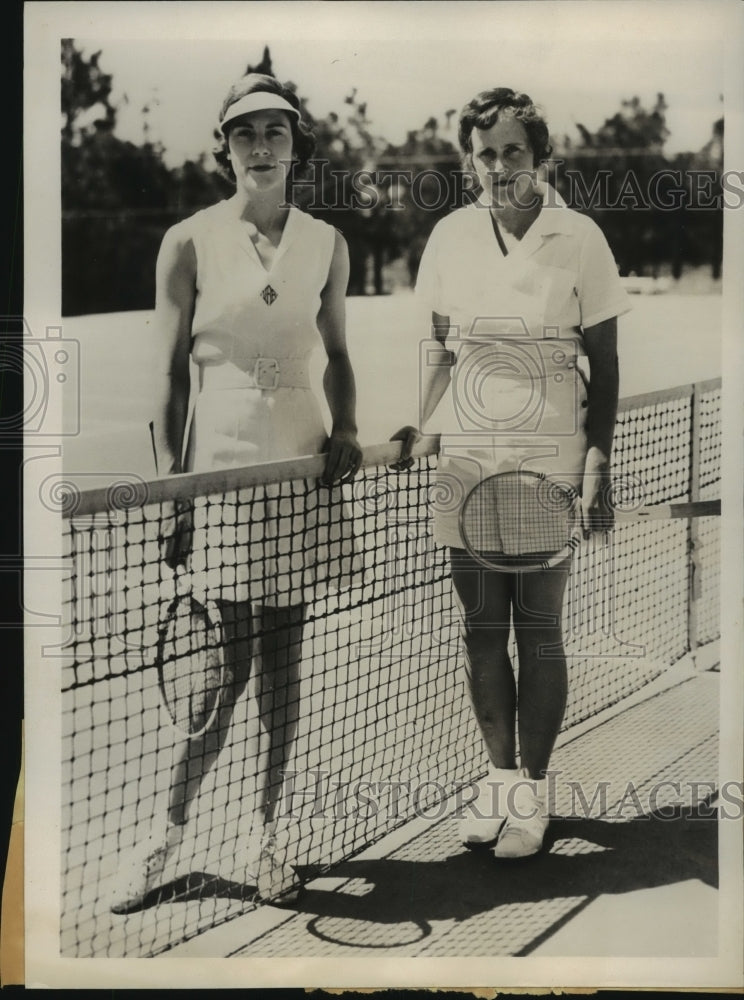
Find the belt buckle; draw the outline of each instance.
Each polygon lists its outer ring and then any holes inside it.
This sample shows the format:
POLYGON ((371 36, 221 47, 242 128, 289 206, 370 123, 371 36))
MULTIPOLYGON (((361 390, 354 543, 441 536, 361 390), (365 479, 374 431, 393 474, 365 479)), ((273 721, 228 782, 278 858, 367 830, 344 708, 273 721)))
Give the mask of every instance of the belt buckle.
POLYGON ((254 373, 257 387, 272 390, 277 389, 279 385, 280 370, 278 361, 274 358, 259 357, 255 360, 254 373))

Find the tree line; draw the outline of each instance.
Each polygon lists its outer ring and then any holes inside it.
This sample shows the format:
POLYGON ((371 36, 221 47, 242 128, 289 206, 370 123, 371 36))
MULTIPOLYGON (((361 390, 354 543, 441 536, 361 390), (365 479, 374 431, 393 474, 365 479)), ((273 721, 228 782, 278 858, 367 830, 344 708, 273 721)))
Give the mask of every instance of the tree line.
MULTIPOLYGON (((117 110, 112 101, 113 79, 101 66, 102 53, 86 56, 70 38, 62 42, 62 315, 152 308, 154 301, 154 263, 164 231, 175 222, 231 194, 232 186, 220 176, 209 153, 168 168, 162 144, 149 133, 147 107, 143 108, 143 140, 139 145, 116 136, 117 110)), ((667 271, 678 278, 685 267, 707 265, 715 278, 720 274, 722 251, 722 209, 720 196, 723 155, 723 119, 712 124, 710 141, 700 150, 668 158, 664 152, 667 106, 661 93, 649 111, 636 96, 623 102, 595 133, 579 124, 577 137, 555 136, 550 180, 571 205, 598 221, 611 245, 621 274, 654 275, 667 271)), ((444 128, 434 116, 395 145, 374 134, 365 102, 353 89, 345 100, 344 113, 315 119, 302 98, 303 112, 315 132, 317 147, 314 173, 295 189, 296 201, 309 212, 334 224, 348 240, 351 265, 349 295, 380 294, 387 290, 386 275, 391 265, 412 285, 424 245, 436 221, 474 196, 451 138, 452 109, 445 114, 444 128)), ((266 48, 259 64, 246 66, 246 72, 274 73, 270 52, 266 48)))

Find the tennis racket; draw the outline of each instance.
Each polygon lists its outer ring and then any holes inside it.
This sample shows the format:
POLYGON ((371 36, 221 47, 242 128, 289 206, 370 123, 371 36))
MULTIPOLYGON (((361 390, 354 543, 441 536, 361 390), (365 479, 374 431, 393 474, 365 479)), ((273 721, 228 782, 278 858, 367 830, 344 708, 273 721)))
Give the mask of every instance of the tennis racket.
MULTIPOLYGON (((481 481, 468 494, 460 511, 460 531, 468 552, 480 563, 488 568, 508 572, 537 572, 558 565, 581 544, 584 534, 581 500, 575 488, 539 473, 522 470, 496 474, 481 481)), ((615 509, 615 519, 619 522, 720 515, 720 500, 642 506, 627 510, 615 509)))
POLYGON ((583 529, 579 495, 574 488, 538 473, 523 470, 499 473, 482 480, 467 495, 460 512, 460 531, 468 552, 486 567, 507 572, 534 572, 556 566, 579 545, 583 535, 583 529))
POLYGON ((159 625, 156 658, 160 692, 164 706, 175 729, 188 738, 200 737, 212 726, 219 709, 226 681, 221 616, 215 603, 204 596, 199 600, 193 591, 193 582, 189 573, 182 569, 176 576, 176 593, 159 625))

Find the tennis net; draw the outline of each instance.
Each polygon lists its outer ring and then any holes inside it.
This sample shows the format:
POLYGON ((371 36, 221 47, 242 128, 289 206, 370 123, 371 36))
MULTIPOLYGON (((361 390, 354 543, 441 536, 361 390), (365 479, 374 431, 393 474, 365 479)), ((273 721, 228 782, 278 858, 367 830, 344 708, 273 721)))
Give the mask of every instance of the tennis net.
MULTIPOLYGON (((271 580, 276 604, 305 604, 298 683, 286 700, 297 723, 279 811, 278 836, 284 855, 303 882, 352 856, 415 815, 439 816, 448 798, 485 772, 486 761, 459 670, 459 623, 449 579, 446 551, 432 544, 430 516, 436 465, 435 442, 421 442, 413 468, 400 474, 388 470, 396 445, 366 449, 364 467, 352 485, 328 491, 317 487, 322 457, 145 483, 133 478, 81 493, 70 476, 57 492, 64 517, 66 643, 62 651, 63 769, 61 948, 63 956, 142 956, 158 954, 254 906, 255 887, 245 873, 246 842, 257 828, 261 731, 257 697, 239 697, 217 764, 210 770, 192 807, 184 841, 158 889, 127 915, 111 913, 109 894, 120 862, 166 814, 176 734, 162 709, 155 660, 159 621, 174 596, 174 577, 162 560, 159 541, 172 498, 193 500, 202 574, 217 601, 257 600, 252 579, 271 580), (313 559, 323 547, 337 559, 313 559)), ((569 583, 564 622, 570 667, 570 696, 565 728, 591 718, 656 678, 673 664, 718 637, 718 524, 715 518, 618 524, 610 544, 586 545, 577 552, 569 583)), ((720 476, 720 380, 625 399, 618 417, 613 475, 620 487, 652 504, 718 496, 720 476)), ((267 613, 255 619, 253 639, 267 649, 289 641, 285 619, 267 613)), ((237 663, 241 642, 227 638, 226 657, 237 663)))

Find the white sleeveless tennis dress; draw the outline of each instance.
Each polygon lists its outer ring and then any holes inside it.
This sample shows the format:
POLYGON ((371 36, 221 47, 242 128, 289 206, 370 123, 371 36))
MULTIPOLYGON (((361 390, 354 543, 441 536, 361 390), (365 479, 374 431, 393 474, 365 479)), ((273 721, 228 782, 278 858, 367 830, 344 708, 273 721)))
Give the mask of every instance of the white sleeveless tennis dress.
MULTIPOLYGON (((309 384, 308 367, 311 354, 323 345, 317 325, 322 291, 327 282, 336 237, 334 228, 292 207, 271 266, 265 268, 250 237, 250 228, 226 201, 197 213, 186 223, 196 252, 196 294, 191 355, 197 371, 196 393, 186 451, 186 471, 203 471, 258 464, 320 453, 327 437, 320 406, 309 384)), ((212 598, 284 607, 305 603, 345 585, 358 565, 340 489, 326 490, 310 480, 293 483, 238 491, 197 503, 191 565, 212 598)))

